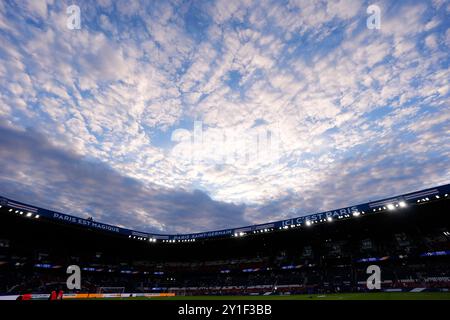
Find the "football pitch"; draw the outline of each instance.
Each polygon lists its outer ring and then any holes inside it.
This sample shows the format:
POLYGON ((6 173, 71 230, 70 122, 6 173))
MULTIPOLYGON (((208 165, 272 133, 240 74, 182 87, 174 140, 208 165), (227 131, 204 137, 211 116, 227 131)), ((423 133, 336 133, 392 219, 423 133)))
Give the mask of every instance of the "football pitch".
POLYGON ((399 292, 394 292, 390 293, 384 292, 380 293, 363 293, 329 294, 319 294, 311 295, 307 294, 299 295, 289 295, 279 296, 275 295, 263 296, 185 296, 163 297, 153 297, 149 298, 145 297, 115 298, 101 298, 101 300, 159 300, 174 301, 187 300, 306 300, 310 301, 331 300, 450 300, 450 292, 438 293, 440 292, 413 293, 409 292, 405 293, 399 292))

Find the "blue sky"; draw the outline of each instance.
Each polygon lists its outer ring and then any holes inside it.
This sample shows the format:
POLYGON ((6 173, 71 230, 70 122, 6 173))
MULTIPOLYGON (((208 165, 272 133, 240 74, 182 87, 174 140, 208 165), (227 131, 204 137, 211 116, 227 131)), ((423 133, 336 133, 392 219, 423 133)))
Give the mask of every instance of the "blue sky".
POLYGON ((297 0, 275 1, 107 1, 14 1, 0 1, 0 194, 21 201, 83 217, 91 216, 101 221, 141 230, 168 233, 202 231, 270 221, 349 205, 450 182, 450 110, 449 101, 450 3, 444 0, 422 1, 369 1, 349 0, 311 1, 297 0), (381 8, 381 29, 367 29, 367 7, 374 4, 381 8), (81 27, 78 31, 67 28, 67 7, 74 4, 80 7, 81 27))

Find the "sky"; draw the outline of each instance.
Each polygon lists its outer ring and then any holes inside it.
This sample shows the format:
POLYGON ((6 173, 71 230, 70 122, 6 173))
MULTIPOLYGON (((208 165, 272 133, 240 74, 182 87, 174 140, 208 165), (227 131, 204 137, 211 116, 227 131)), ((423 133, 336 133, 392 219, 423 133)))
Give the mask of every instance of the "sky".
POLYGON ((185 233, 206 231, 272 221, 343 207, 443 184, 450 183, 450 2, 443 0, 424 1, 294 0, 143 1, 135 0, 66 1, 46 0, 7 0, 0 3, 0 195, 44 208, 142 231, 164 233, 185 233), (379 7, 379 29, 367 22, 375 13, 366 11, 370 5, 379 7), (80 10, 66 11, 74 4, 80 10))

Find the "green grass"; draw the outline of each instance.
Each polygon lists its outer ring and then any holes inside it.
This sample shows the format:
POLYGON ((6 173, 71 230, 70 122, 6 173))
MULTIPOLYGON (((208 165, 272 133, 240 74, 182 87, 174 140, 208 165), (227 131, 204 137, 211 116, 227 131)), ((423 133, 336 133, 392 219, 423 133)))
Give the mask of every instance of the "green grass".
POLYGON ((310 301, 313 300, 317 301, 322 300, 450 300, 450 293, 427 292, 421 293, 413 293, 409 292, 407 293, 395 292, 391 293, 379 292, 377 293, 358 293, 310 295, 305 294, 303 295, 277 296, 186 296, 164 297, 157 297, 147 298, 143 297, 125 298, 106 298, 100 300, 177 300, 175 301, 184 300, 306 300, 310 301))

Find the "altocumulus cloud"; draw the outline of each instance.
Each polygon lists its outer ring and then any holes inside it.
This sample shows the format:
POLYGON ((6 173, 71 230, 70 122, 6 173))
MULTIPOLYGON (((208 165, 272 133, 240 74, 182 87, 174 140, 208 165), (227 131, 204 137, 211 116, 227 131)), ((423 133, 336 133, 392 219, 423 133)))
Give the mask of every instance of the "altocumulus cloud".
MULTIPOLYGON (((170 232, 201 231, 270 220, 339 207, 450 182, 450 115, 449 96, 450 4, 446 1, 378 1, 382 14, 380 31, 366 28, 367 8, 373 2, 362 0, 261 0, 169 1, 124 0, 79 1, 82 22, 80 30, 68 30, 66 9, 73 0, 0 1, 0 120, 3 124, 0 192, 12 198, 129 227, 170 232), (205 134, 234 132, 239 146, 252 130, 279 131, 282 148, 274 162, 267 164, 191 162, 178 158, 175 150, 184 150, 185 145, 169 140, 175 129, 191 130, 195 120, 202 122, 205 134)), ((226 154, 234 149, 211 143, 202 146, 204 154, 213 155, 219 147, 226 154)))

